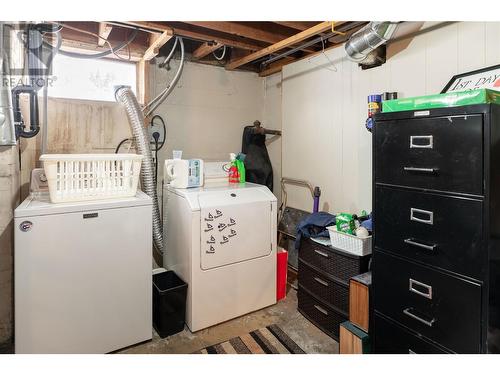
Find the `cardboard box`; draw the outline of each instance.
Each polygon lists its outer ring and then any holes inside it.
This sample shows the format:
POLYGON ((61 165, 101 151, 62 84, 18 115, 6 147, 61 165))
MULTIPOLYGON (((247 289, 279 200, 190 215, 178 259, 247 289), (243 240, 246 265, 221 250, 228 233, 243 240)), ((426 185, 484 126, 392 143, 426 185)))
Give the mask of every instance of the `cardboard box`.
POLYGON ((487 89, 479 89, 460 92, 455 92, 440 94, 415 97, 383 101, 382 106, 382 112, 395 112, 413 110, 419 110, 460 106, 467 105, 494 103, 500 104, 500 92, 487 89))

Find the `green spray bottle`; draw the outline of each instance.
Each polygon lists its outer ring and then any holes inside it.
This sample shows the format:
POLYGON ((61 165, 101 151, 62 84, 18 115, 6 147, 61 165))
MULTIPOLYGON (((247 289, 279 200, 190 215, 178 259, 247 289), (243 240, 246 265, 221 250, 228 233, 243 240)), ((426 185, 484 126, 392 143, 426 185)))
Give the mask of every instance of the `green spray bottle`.
POLYGON ((235 164, 237 168, 240 180, 239 178, 239 182, 241 183, 245 183, 246 182, 246 178, 244 162, 246 155, 242 153, 239 153, 236 157, 235 164))

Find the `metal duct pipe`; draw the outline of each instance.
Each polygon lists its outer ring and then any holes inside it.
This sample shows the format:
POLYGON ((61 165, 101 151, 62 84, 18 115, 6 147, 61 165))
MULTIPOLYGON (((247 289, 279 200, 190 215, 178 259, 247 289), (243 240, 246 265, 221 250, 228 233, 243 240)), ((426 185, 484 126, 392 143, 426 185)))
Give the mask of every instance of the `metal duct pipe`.
POLYGON ((381 45, 391 39, 398 26, 399 22, 391 22, 387 21, 383 22, 378 22, 372 21, 358 32, 351 36, 351 38, 345 43, 345 51, 350 59, 356 62, 360 62, 367 58, 368 54, 381 45))
POLYGON ((151 197, 153 201, 153 240, 156 248, 162 255, 163 251, 163 239, 162 226, 157 194, 157 188, 155 178, 155 169, 153 163, 153 158, 150 146, 150 138, 144 123, 144 117, 140 106, 135 95, 129 87, 125 86, 120 86, 115 89, 115 99, 124 106, 127 114, 138 152, 143 156, 143 160, 140 175, 142 187, 145 193, 151 197))

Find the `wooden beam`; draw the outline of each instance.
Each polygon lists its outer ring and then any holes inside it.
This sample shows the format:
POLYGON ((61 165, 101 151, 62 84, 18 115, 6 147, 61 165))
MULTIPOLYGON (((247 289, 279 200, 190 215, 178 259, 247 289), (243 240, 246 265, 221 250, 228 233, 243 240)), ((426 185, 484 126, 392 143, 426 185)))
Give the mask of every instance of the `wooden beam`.
POLYGON ((99 22, 99 27, 98 34, 100 38, 98 38, 98 43, 97 43, 99 47, 103 47, 106 43, 105 40, 107 40, 111 31, 112 31, 113 26, 108 24, 105 22, 99 22))
POLYGON ((168 31, 169 30, 173 31, 174 30, 170 27, 166 25, 162 24, 158 22, 140 21, 124 21, 123 23, 128 25, 137 26, 149 29, 153 31, 160 32, 168 31))
POLYGON ((158 55, 159 51, 159 49, 173 37, 173 31, 171 30, 167 30, 158 36, 154 36, 152 41, 148 49, 146 50, 142 59, 148 61, 152 59, 158 55))
MULTIPOLYGON (((287 56, 282 59, 270 64, 265 68, 259 72, 259 76, 263 77, 271 75, 278 72, 282 70, 282 67, 291 63, 299 61, 304 59, 314 57, 324 52, 322 51, 316 51, 316 52, 308 54, 302 57, 294 59, 287 56)), ((363 24, 353 29, 348 31, 347 34, 349 36, 361 29, 366 24, 363 24)), ((326 48, 325 47, 325 51, 327 51, 344 45, 344 43, 342 42, 326 48)))
MULTIPOLYGON (((309 22, 289 21, 273 21, 274 23, 291 28, 296 30, 303 31, 313 26, 314 26, 315 22, 309 22)), ((316 22, 317 25, 320 22, 316 22)))
POLYGON ((184 22, 192 25, 209 29, 246 38, 257 40, 272 44, 284 39, 290 36, 272 32, 265 30, 256 28, 242 23, 230 22, 200 22, 184 21, 184 22))
POLYGON ((188 37, 195 39, 207 41, 211 41, 225 45, 229 47, 237 48, 249 51, 256 51, 263 47, 261 47, 256 45, 248 42, 238 41, 232 39, 216 36, 211 36, 203 33, 175 27, 174 31, 176 35, 188 37))
POLYGON ((172 28, 166 25, 156 22, 134 21, 126 21, 125 23, 135 26, 139 26, 158 31, 162 32, 168 30, 172 30, 173 34, 179 36, 183 36, 195 39, 202 41, 209 41, 219 43, 226 46, 236 48, 243 49, 249 51, 256 51, 263 47, 251 43, 235 40, 218 36, 211 35, 204 33, 186 29, 188 28, 178 27, 172 28))
MULTIPOLYGON (((185 23, 196 26, 241 37, 260 41, 271 44, 276 43, 290 36, 290 34, 284 34, 281 32, 275 31, 271 31, 256 27, 244 22, 239 23, 233 22, 202 21, 198 22, 192 21, 183 21, 185 23)), ((306 52, 315 52, 315 50, 310 48, 305 48, 306 52)))
POLYGON ((222 44, 215 42, 205 42, 200 46, 193 52, 192 57, 194 60, 198 60, 212 53, 223 46, 222 44))
POLYGON ((326 21, 319 24, 281 41, 258 51, 250 54, 240 59, 230 63, 226 65, 226 69, 235 69, 241 66, 254 61, 258 59, 302 41, 327 30, 331 28, 332 22, 326 21))
MULTIPOLYGON (((108 51, 109 47, 105 44, 102 48, 97 45, 95 36, 85 34, 64 28, 61 32, 62 42, 61 49, 66 51, 91 54, 101 52, 108 51)), ((130 48, 130 60, 133 62, 138 61, 143 56, 145 48, 141 45, 133 41, 129 46, 130 48)), ((129 50, 126 48, 116 52, 122 58, 128 59, 129 55, 129 50)), ((105 58, 118 59, 114 54, 110 54, 105 58)), ((110 41, 112 45, 116 45, 117 41, 110 41)), ((55 45, 55 41, 53 38, 50 44, 55 45)), ((47 38, 51 38, 49 34, 47 38)))
POLYGON ((150 96, 149 73, 150 69, 150 65, 149 61, 142 59, 136 64, 136 88, 137 96, 139 103, 145 105, 149 100, 150 96))

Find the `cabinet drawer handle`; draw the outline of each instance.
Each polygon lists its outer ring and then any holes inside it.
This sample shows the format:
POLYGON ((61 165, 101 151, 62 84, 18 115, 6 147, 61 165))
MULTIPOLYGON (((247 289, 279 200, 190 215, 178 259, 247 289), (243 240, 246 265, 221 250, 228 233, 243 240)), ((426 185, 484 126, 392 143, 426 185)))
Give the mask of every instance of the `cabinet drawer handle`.
POLYGON ((432 320, 427 320, 416 315, 412 312, 413 310, 413 308, 407 308, 403 310, 403 313, 409 317, 422 323, 430 327, 432 327, 436 320, 435 318, 430 319, 432 320))
POLYGON ((410 220, 413 221, 426 224, 433 225, 433 212, 416 208, 411 208, 410 211, 410 220), (427 215, 427 218, 420 218, 414 215, 416 214, 427 215))
POLYGON ((429 245, 421 243, 416 241, 412 238, 407 238, 409 239, 404 239, 404 243, 409 244, 409 245, 425 249, 426 250, 433 251, 436 249, 437 245, 435 244, 429 245))
POLYGON ((431 135, 428 135, 424 136, 410 136, 410 148, 417 148, 432 149, 433 147, 433 136, 431 135), (427 142, 423 144, 415 144, 414 141, 417 140, 422 140, 427 142))
POLYGON ((416 280, 410 278, 409 281, 409 291, 429 299, 432 300, 432 286, 423 283, 416 280), (420 290, 415 287, 419 287, 422 288, 426 290, 426 292, 420 290))
POLYGON ((324 286, 328 287, 329 285, 329 283, 317 277, 312 278, 318 283, 324 286))
POLYGON ((404 171, 411 172, 416 172, 432 174, 438 171, 438 168, 428 168, 410 167, 404 167, 404 171))
POLYGON ((318 250, 314 250, 317 254, 326 258, 329 258, 329 255, 326 253, 322 251, 318 250))
POLYGON ((320 312, 325 315, 328 315, 328 311, 321 307, 317 305, 314 305, 314 308, 318 310, 320 312))

